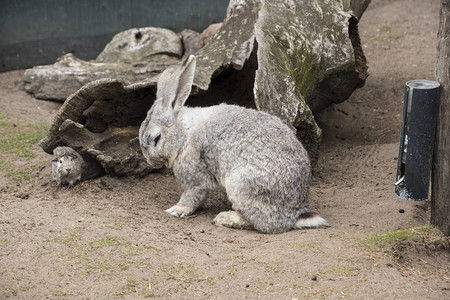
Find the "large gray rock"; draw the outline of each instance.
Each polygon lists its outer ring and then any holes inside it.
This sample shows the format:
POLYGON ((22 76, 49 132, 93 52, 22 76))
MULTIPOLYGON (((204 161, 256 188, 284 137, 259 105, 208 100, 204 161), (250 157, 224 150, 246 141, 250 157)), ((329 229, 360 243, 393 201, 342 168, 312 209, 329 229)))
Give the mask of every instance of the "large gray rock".
POLYGON ((183 44, 184 51, 183 55, 183 59, 185 59, 190 55, 194 54, 195 53, 202 47, 201 42, 201 38, 200 33, 197 32, 189 29, 185 29, 179 33, 180 39, 182 40, 183 44))
POLYGON ((303 0, 251 0, 245 1, 231 0, 222 27, 211 42, 197 52, 197 70, 194 83, 202 90, 217 90, 215 97, 222 99, 221 95, 226 95, 228 102, 243 104, 240 97, 257 108, 278 116, 288 124, 296 128, 299 137, 314 159, 321 137, 321 131, 314 119, 313 114, 331 104, 345 101, 356 88, 363 86, 367 75, 367 65, 360 43, 357 27, 358 20, 370 1, 334 0, 315 1, 303 0), (246 78, 251 78, 250 87, 252 92, 249 96, 248 89, 238 87, 242 94, 234 92, 240 80, 229 80, 229 85, 222 84, 218 90, 212 82, 224 72, 230 73, 230 69, 245 70, 246 78), (230 89, 234 94, 227 94, 230 89))
POLYGON ((327 106, 331 103, 338 103, 347 99, 356 88, 362 86, 367 75, 366 69, 358 70, 356 54, 360 55, 365 67, 365 59, 361 52, 355 52, 351 34, 358 34, 351 31, 356 19, 350 12, 345 10, 342 2, 333 0, 316 1, 264 0, 260 9, 254 32, 258 47, 257 51, 258 65, 256 72, 254 90, 257 109, 263 110, 280 117, 287 123, 298 129, 299 136, 313 154, 320 140, 321 132, 314 119, 312 110, 317 111, 327 106))
POLYGON ((96 62, 121 63, 135 64, 141 62, 149 62, 164 63, 173 61, 177 61, 183 56, 183 45, 178 35, 172 31, 164 28, 144 27, 146 28, 134 28, 116 34, 111 41, 107 44, 102 52, 96 57, 96 62))
MULTIPOLYGON (((226 102, 256 108, 278 116, 295 130, 314 160, 321 137, 321 132, 312 114, 332 103, 338 103, 348 98, 355 89, 362 86, 367 76, 366 60, 362 51, 357 30, 358 19, 369 1, 335 0, 314 1, 304 0, 231 0, 223 24, 206 45, 196 52, 197 64, 193 90, 187 104, 205 106, 226 102)), ((137 128, 155 99, 156 77, 140 84, 126 85, 123 80, 105 80, 92 82, 67 99, 54 121, 48 136, 41 143, 42 148, 49 153, 57 146, 63 144, 79 150, 102 163, 108 172, 141 176, 150 171, 139 151, 137 143, 137 128)), ((185 32, 183 36, 190 36, 196 41, 198 36, 185 32)))
POLYGON ((86 84, 96 80, 107 78, 113 78, 122 82, 126 85, 143 81, 155 76, 160 73, 169 65, 176 63, 177 61, 163 63, 138 63, 134 64, 120 63, 102 63, 90 61, 85 61, 77 58, 71 54, 66 54, 58 59, 56 63, 52 65, 37 66, 26 70, 22 78, 22 85, 25 90, 39 99, 43 99, 60 101, 64 101, 72 94, 86 84))
POLYGON ((184 52, 182 40, 176 33, 167 29, 147 27, 146 28, 132 29, 117 34, 94 61, 85 61, 77 58, 71 54, 67 54, 59 58, 55 64, 34 67, 25 71, 22 80, 22 87, 37 98, 51 100, 64 101, 84 85, 95 80, 107 78, 113 78, 121 81, 127 85, 145 80, 160 73, 168 66, 179 62, 184 52))

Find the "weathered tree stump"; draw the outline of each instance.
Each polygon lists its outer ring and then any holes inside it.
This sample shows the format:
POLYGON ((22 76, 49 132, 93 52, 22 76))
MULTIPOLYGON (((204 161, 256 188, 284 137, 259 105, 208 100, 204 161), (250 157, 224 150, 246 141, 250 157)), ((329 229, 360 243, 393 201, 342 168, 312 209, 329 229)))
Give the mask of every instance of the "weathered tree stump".
POLYGON ((440 84, 440 101, 433 161, 432 180, 431 213, 431 223, 439 227, 446 236, 450 236, 450 173, 450 76, 449 72, 450 66, 450 42, 449 38, 450 30, 450 0, 441 0, 440 25, 438 35, 438 46, 436 68, 436 79, 440 84))
MULTIPOLYGON (((369 1, 333 0, 319 2, 302 0, 253 0, 243 1, 231 0, 222 26, 209 42, 195 53, 197 57, 197 68, 194 81, 194 88, 187 104, 205 106, 226 102, 252 107, 276 115, 297 131, 297 135, 308 150, 312 158, 316 157, 321 132, 312 114, 332 103, 338 103, 347 99, 356 88, 363 86, 367 75, 367 66, 358 35, 357 23, 369 1)), ((137 128, 156 97, 156 78, 152 77, 143 83, 130 85, 119 79, 100 80, 90 83, 68 98, 56 117, 48 136, 41 143, 42 148, 49 153, 57 146, 63 144, 74 148, 100 161, 108 172, 141 176, 150 171, 143 162, 132 168, 126 167, 132 157, 133 164, 142 159, 135 140, 137 128), (81 141, 74 136, 82 136, 81 141)), ((185 32, 185 36, 189 36, 195 41, 198 37, 185 32)))

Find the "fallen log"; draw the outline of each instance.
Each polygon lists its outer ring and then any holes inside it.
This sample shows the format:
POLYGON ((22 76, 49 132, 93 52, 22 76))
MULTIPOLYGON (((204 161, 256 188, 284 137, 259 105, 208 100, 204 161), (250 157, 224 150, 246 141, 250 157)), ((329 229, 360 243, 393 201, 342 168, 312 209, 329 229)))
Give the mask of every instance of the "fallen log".
MULTIPOLYGON (((369 1, 344 1, 268 0, 251 0, 245 1, 231 0, 223 24, 207 44, 196 52, 197 66, 194 82, 194 87, 187 105, 207 106, 227 102, 263 110, 279 117, 294 129, 313 159, 317 157, 317 150, 321 136, 321 131, 312 114, 330 104, 345 101, 356 88, 362 87, 368 74, 366 62, 359 39, 357 27, 358 21, 369 1)), ((90 83, 68 98, 57 115, 48 135, 39 145, 49 154, 55 147, 63 144, 76 149, 100 161, 106 170, 112 173, 142 176, 151 171, 144 166, 134 169, 120 168, 116 165, 126 165, 130 155, 139 161, 139 150, 128 146, 136 142, 134 133, 156 97, 156 75, 138 84, 130 84, 120 79, 106 79, 90 83), (72 137, 82 133, 85 138, 75 143, 72 137), (128 134, 117 136, 121 129, 128 134)))

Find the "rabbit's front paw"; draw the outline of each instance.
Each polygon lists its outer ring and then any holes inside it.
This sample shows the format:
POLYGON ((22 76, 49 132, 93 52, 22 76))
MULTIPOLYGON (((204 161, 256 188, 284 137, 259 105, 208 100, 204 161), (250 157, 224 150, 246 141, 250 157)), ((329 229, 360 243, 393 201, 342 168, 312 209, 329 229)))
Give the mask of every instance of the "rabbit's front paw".
POLYGON ((253 226, 244 218, 237 212, 235 211, 225 211, 220 213, 216 216, 212 222, 214 224, 230 228, 241 229, 253 229, 253 226))
POLYGON ((166 210, 165 211, 177 217, 185 217, 191 215, 195 210, 196 209, 188 206, 186 206, 177 204, 166 210))

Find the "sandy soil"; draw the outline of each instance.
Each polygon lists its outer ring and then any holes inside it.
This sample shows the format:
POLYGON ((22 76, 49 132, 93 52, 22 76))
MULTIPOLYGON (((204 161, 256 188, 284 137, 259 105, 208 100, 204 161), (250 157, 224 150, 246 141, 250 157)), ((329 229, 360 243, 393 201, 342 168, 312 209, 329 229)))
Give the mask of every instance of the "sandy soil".
MULTIPOLYGON (((115 298, 138 299, 146 298, 181 299, 341 299, 450 299, 449 243, 434 230, 423 226, 429 223, 429 201, 411 202, 395 198, 394 186, 404 83, 411 79, 434 79, 434 71, 439 9, 439 1, 407 0, 373 0, 360 23, 360 34, 370 66, 370 75, 364 88, 359 90, 345 103, 328 108, 316 118, 324 130, 324 139, 310 192, 310 205, 333 225, 326 229, 292 231, 277 235, 265 235, 254 232, 226 229, 211 224, 212 217, 229 206, 224 195, 219 193, 212 195, 204 208, 191 217, 182 220, 163 212, 178 200, 180 190, 171 174, 152 174, 142 179, 106 177, 84 182, 70 189, 59 188, 51 180, 50 157, 36 146, 31 147, 35 157, 26 158, 0 151, 1 160, 32 171, 32 178, 16 181, 0 166, 0 299, 110 299, 115 298), (393 243, 404 237, 404 242, 393 243)), ((36 100, 16 88, 13 82, 19 79, 23 70, 0 74, 0 111, 12 117, 0 124, 1 136, 10 124, 50 124, 60 104, 36 100)))

